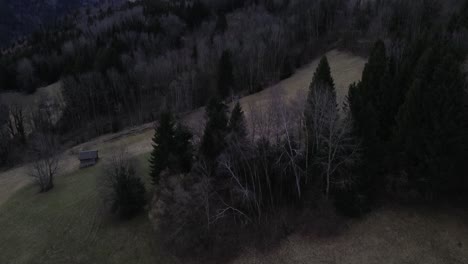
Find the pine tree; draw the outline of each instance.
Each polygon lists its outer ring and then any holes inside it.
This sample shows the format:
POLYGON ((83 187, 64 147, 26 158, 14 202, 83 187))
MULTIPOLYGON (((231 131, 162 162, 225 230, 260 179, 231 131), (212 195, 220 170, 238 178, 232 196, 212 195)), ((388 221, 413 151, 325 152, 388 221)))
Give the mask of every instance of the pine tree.
POLYGON ((169 167, 170 157, 174 144, 175 131, 174 130, 174 120, 171 114, 167 112, 162 113, 160 118, 159 123, 155 130, 155 134, 152 140, 153 142, 153 150, 149 161, 150 163, 150 175, 152 179, 152 183, 155 185, 159 183, 160 177, 161 172, 169 167))
MULTIPOLYGON (((391 89, 393 87, 383 86, 383 82, 384 78, 391 78, 390 74, 387 70, 387 59, 384 42, 378 41, 374 46, 368 61, 364 69, 361 81, 356 85, 350 86, 348 97, 350 109, 355 122, 355 130, 358 135, 362 137, 367 148, 374 148, 379 143, 380 125, 379 126, 383 110, 387 108, 384 104, 383 94, 386 94, 385 88, 391 89)), ((387 120, 390 118, 384 118, 387 120)))
POLYGON ((246 121, 245 118, 244 113, 239 102, 237 102, 233 109, 231 113, 231 116, 229 122, 229 130, 231 134, 235 139, 240 140, 245 139, 247 135, 246 121))
POLYGON ((390 125, 383 123, 392 118, 385 112, 392 106, 387 104, 390 99, 384 97, 392 95, 393 90, 392 81, 394 73, 388 62, 385 45, 382 41, 377 41, 371 52, 368 62, 365 66, 361 80, 359 83, 351 85, 349 89, 348 96, 349 109, 353 119, 354 133, 362 142, 363 153, 359 184, 357 188, 366 195, 373 196, 380 192, 382 186, 383 177, 375 177, 384 173, 385 158, 387 147, 383 142, 382 137, 388 137, 393 129, 390 125))
POLYGON ((381 41, 377 41, 374 46, 370 55, 368 62, 365 66, 362 77, 362 80, 360 84, 362 91, 365 97, 371 101, 376 105, 378 105, 380 101, 381 97, 379 93, 381 89, 382 79, 386 71, 387 65, 387 58, 385 44, 381 41))
POLYGON ((316 107, 317 100, 316 96, 329 95, 333 97, 328 99, 334 101, 336 107, 336 92, 334 83, 333 79, 331 75, 330 67, 326 55, 321 60, 315 72, 311 83, 309 89, 306 106, 305 112, 307 129, 308 129, 309 133, 316 129, 314 123, 314 119, 311 117, 312 113, 316 107))
MULTIPOLYGON (((326 55, 320 61, 318 66, 315 72, 311 83, 309 89, 305 111, 307 130, 310 136, 316 128, 314 124, 314 118, 310 115, 315 111, 317 100, 316 96, 330 95, 333 97, 328 100, 334 100, 336 106, 336 92, 334 83, 333 79, 331 75, 330 67, 326 55)), ((310 141, 314 139, 309 138, 310 141)))
POLYGON ((326 56, 322 57, 317 68, 315 72, 311 83, 309 87, 309 94, 310 96, 310 91, 317 88, 318 87, 324 87, 328 89, 336 96, 335 85, 333 79, 331 75, 331 72, 328 60, 326 56))
POLYGON ((192 167, 193 153, 193 149, 192 140, 193 136, 191 132, 185 127, 180 124, 176 126, 174 138, 175 140, 174 150, 176 157, 176 162, 172 167, 183 173, 189 173, 192 167))
POLYGON ((304 114, 305 116, 307 139, 307 163, 311 166, 308 166, 308 174, 314 178, 317 187, 321 185, 322 179, 316 177, 317 173, 316 168, 311 164, 316 164, 315 161, 321 147, 321 138, 327 134, 327 128, 328 124, 338 118, 338 114, 336 98, 336 93, 327 58, 323 57, 320 62, 319 65, 314 74, 313 79, 310 85, 304 114))
POLYGON ((439 194, 447 194, 458 189, 464 181, 459 170, 463 163, 464 152, 463 147, 466 143, 464 139, 463 110, 463 88, 465 84, 464 77, 460 70, 460 65, 456 59, 444 50, 443 46, 438 45, 431 49, 429 48, 420 60, 417 70, 416 78, 408 92, 406 101, 401 108, 397 118, 397 141, 404 156, 403 160, 412 184, 429 197, 439 194))
POLYGON ((225 49, 225 52, 224 50, 220 59, 218 71, 218 84, 217 82, 219 94, 222 98, 226 98, 232 91, 234 79, 233 74, 233 68, 231 60, 231 55, 229 51, 225 49))
POLYGON ((225 139, 228 131, 228 127, 227 106, 222 102, 216 99, 211 99, 209 103, 206 108, 207 122, 201 144, 201 151, 202 155, 209 159, 214 160, 222 151, 225 147, 226 144, 225 139))

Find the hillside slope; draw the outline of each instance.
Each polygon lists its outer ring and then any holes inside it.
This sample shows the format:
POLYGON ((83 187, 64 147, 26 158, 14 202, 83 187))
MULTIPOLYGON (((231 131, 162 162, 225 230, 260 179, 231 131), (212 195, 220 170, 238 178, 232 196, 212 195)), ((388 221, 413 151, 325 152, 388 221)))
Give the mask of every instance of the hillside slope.
MULTIPOLYGON (((147 124, 120 133, 103 136, 69 150, 62 155, 63 163, 61 175, 57 180, 55 189, 45 194, 37 194, 35 186, 28 186, 27 165, 0 174, 0 257, 0 263, 186 263, 161 250, 159 240, 151 230, 151 225, 145 215, 124 223, 118 223, 101 216, 96 178, 103 171, 103 163, 119 148, 124 147, 137 161, 137 173, 143 176, 148 174, 148 153, 151 149, 152 124, 147 124), (103 159, 97 166, 78 171, 76 155, 79 149, 98 148, 103 159)), ((348 221, 338 234, 331 236, 319 236, 313 233, 302 232, 291 235, 270 251, 260 252, 254 249, 247 249, 233 262, 237 264, 286 263, 344 263, 353 264, 396 263, 430 264, 447 263, 468 263, 468 212, 450 207, 444 209, 395 207, 378 209, 361 219, 348 221)), ((263 107, 273 101, 278 94, 297 103, 297 98, 303 99, 318 62, 314 61, 289 78, 259 93, 240 99, 248 117, 250 108, 263 107)), ((350 82, 359 80, 365 60, 345 53, 330 51, 328 56, 337 87, 338 96, 342 101, 350 82)), ((202 127, 204 109, 199 109, 184 116, 184 121, 194 129, 202 127)))
MULTIPOLYGON (((78 169, 77 153, 81 150, 86 149, 99 149, 100 157, 105 161, 118 148, 125 148, 133 157, 151 151, 151 139, 154 133, 152 124, 146 124, 141 126, 130 129, 114 134, 110 134, 99 137, 89 142, 77 146, 64 152, 61 156, 61 175, 67 174, 78 169)), ((310 82, 319 60, 314 61, 298 70, 294 75, 258 93, 241 98, 240 101, 243 107, 247 117, 249 117, 249 109, 256 108, 266 105, 271 102, 276 94, 279 94, 286 99, 291 100, 298 98, 304 100, 310 82)), ((336 83, 338 99, 341 102, 346 95, 349 84, 359 80, 365 63, 365 59, 335 50, 326 53, 330 62, 332 73, 336 83)), ((30 180, 28 177, 28 166, 25 165, 0 173, 0 205, 19 189, 28 184, 30 180)), ((204 124, 204 109, 200 108, 183 116, 183 122, 193 130, 196 136, 201 134, 204 124)))

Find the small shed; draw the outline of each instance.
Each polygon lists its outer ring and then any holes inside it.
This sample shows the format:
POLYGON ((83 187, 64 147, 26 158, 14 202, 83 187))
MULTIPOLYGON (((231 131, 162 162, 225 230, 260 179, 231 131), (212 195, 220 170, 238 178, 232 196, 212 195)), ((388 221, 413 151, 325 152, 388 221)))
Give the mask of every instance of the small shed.
POLYGON ((83 168, 95 165, 99 159, 98 152, 97 150, 91 150, 87 151, 82 151, 79 153, 80 167, 81 168, 83 168))

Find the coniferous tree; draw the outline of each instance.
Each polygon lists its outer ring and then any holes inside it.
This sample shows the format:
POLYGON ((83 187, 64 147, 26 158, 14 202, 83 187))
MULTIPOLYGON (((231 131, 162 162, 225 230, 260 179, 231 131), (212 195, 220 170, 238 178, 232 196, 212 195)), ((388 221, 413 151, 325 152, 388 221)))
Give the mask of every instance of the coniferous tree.
POLYGON ((220 59, 218 71, 218 84, 217 82, 219 94, 222 98, 226 98, 232 91, 234 79, 233 74, 233 68, 231 60, 231 55, 229 51, 225 49, 225 52, 224 50, 220 59))
MULTIPOLYGON (((317 174, 314 167, 315 159, 321 147, 320 138, 328 132, 325 123, 330 120, 324 121, 330 118, 334 119, 338 117, 336 98, 336 93, 333 80, 327 58, 323 57, 320 62, 318 67, 315 72, 309 88, 305 111, 306 132, 307 140, 307 152, 308 174, 312 176, 317 174)), ((320 185, 321 179, 315 179, 320 181, 316 184, 320 185)))
POLYGON ((174 137, 175 140, 174 145, 174 152, 176 159, 174 163, 171 167, 183 173, 189 173, 192 167, 193 153, 193 149, 192 140, 193 136, 191 132, 185 127, 180 124, 176 126, 174 137))
POLYGON ((323 57, 322 57, 317 68, 315 72, 311 83, 309 87, 309 96, 310 94, 310 90, 318 88, 325 88, 329 89, 336 97, 335 85, 333 79, 331 75, 331 72, 328 60, 326 56, 325 56, 323 57))
POLYGON ((388 68, 388 62, 384 42, 378 41, 373 48, 367 64, 366 64, 363 72, 362 79, 359 83, 351 85, 349 89, 348 98, 349 107, 354 123, 354 134, 362 141, 362 161, 360 171, 360 181, 358 187, 363 194, 371 197, 378 194, 383 186, 383 177, 375 175, 380 175, 384 173, 384 164, 387 147, 382 139, 382 135, 390 135, 393 128, 387 126, 390 124, 384 124, 385 120, 393 118, 389 117, 382 118, 389 113, 383 113, 391 106, 387 105, 389 99, 383 97, 391 95, 392 86, 390 81, 393 77, 392 69, 388 68))
POLYGON ((378 134, 380 139, 384 141, 390 141, 393 134, 395 125, 395 118, 401 105, 404 97, 400 94, 406 89, 399 87, 397 87, 395 79, 396 75, 396 67, 394 59, 391 56, 388 60, 384 75, 383 75, 380 88, 381 104, 378 109, 379 114, 380 116, 379 121, 378 134))
POLYGON ((374 148, 379 142, 380 125, 379 125, 381 114, 384 108, 382 102, 386 100, 382 99, 384 92, 383 80, 386 76, 387 70, 387 59, 384 42, 378 41, 375 45, 370 55, 368 63, 366 64, 363 72, 362 79, 357 85, 352 85, 349 90, 348 98, 351 112, 355 121, 355 130, 358 135, 362 137, 367 148, 374 148))
POLYGON ((244 114, 239 102, 237 102, 233 109, 231 113, 231 116, 229 122, 229 130, 231 134, 232 135, 238 140, 246 139, 244 138, 248 135, 247 134, 246 122, 244 114))
POLYGON ((227 112, 228 110, 226 104, 216 99, 211 99, 206 108, 206 115, 208 120, 205 129, 201 144, 201 148, 200 150, 202 155, 210 160, 214 160, 222 151, 225 147, 226 143, 225 140, 228 130, 228 119, 227 112))
POLYGON ((191 141, 193 137, 189 130, 180 124, 176 125, 173 117, 171 113, 166 112, 162 114, 159 122, 159 126, 156 129, 153 139, 153 150, 150 159, 151 176, 153 184, 158 184, 160 180, 161 172, 167 169, 169 173, 186 173, 190 171, 192 166, 193 148, 191 141))
POLYGON ((435 195, 446 194, 457 190, 463 185, 464 181, 461 171, 462 160, 466 153, 464 147, 466 138, 464 134, 466 132, 463 122, 463 96, 465 84, 464 77, 460 70, 460 64, 441 44, 427 50, 420 60, 417 69, 416 77, 407 95, 406 101, 401 108, 397 120, 397 141, 401 149, 404 167, 413 186, 417 188, 430 199, 435 195))
MULTIPOLYGON (((323 98, 318 100, 333 100, 336 107, 336 93, 333 79, 331 75, 330 67, 328 62, 327 57, 324 56, 321 60, 315 72, 311 83, 309 89, 305 112, 306 121, 308 136, 311 136, 317 128, 315 127, 314 122, 317 120, 311 116, 315 111, 317 100, 316 96, 330 95, 332 98, 323 98)), ((309 142, 314 140, 311 138, 309 138, 309 142)))
POLYGON ((162 113, 160 118, 159 123, 155 130, 155 134, 152 140, 153 142, 153 148, 149 162, 150 162, 150 175, 152 179, 152 183, 155 185, 159 183, 160 177, 161 172, 169 167, 170 157, 172 150, 174 146, 174 139, 175 135, 174 126, 175 125, 173 117, 171 113, 167 112, 162 113))
POLYGON ((381 100, 380 88, 382 83, 382 78, 386 72, 387 62, 387 58, 385 44, 381 41, 377 41, 372 50, 369 60, 364 69, 360 85, 364 96, 371 100, 375 105, 379 104, 381 100))

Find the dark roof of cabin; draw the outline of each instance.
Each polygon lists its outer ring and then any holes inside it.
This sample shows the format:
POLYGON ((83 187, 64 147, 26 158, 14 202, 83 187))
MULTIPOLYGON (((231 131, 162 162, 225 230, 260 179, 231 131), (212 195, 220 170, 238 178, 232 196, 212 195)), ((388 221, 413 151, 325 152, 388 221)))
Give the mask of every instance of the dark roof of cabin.
POLYGON ((98 151, 96 150, 92 150, 90 151, 81 151, 79 154, 79 159, 81 160, 94 159, 98 158, 98 151))

